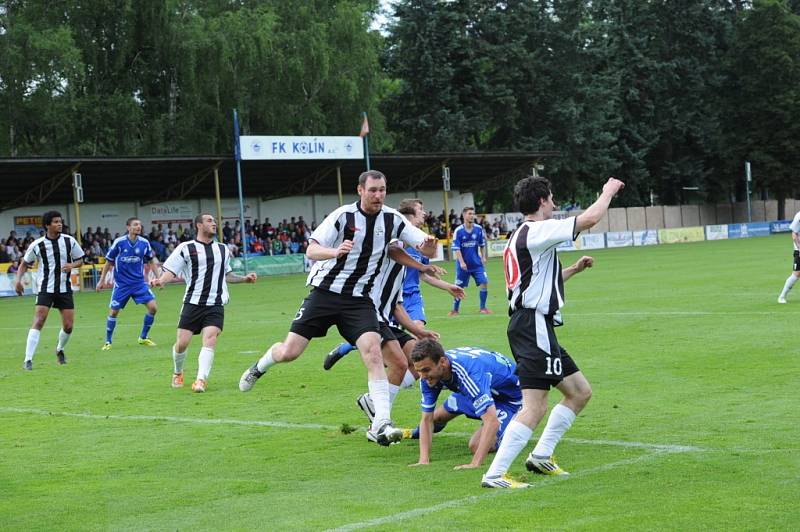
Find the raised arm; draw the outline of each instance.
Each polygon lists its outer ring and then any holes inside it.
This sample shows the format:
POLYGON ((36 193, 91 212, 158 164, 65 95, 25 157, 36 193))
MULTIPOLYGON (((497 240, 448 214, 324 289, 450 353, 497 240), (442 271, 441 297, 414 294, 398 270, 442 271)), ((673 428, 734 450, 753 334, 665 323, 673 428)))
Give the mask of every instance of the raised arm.
POLYGON ((606 213, 613 198, 624 186, 624 182, 612 177, 606 183, 603 187, 602 192, 596 201, 576 218, 576 224, 575 228, 576 234, 591 228, 599 222, 606 213))
POLYGON ((562 270, 562 277, 565 282, 569 279, 574 275, 583 271, 587 268, 592 268, 594 260, 591 256, 583 256, 572 265, 562 270))

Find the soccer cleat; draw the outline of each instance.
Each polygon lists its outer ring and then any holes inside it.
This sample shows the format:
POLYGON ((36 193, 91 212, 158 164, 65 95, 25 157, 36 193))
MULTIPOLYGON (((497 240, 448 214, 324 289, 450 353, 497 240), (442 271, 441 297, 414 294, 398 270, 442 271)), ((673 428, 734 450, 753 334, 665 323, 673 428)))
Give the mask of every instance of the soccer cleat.
POLYGON ((346 343, 341 343, 328 353, 324 360, 323 365, 324 370, 329 370, 340 360, 349 353, 341 353, 340 348, 346 343))
POLYGON ((182 372, 180 373, 173 374, 171 386, 173 387, 171 388, 179 388, 183 387, 184 383, 184 377, 182 372))
POLYGON ((569 473, 563 470, 556 462, 554 456, 543 458, 534 457, 532 453, 530 453, 525 463, 527 469, 535 473, 540 474, 554 476, 565 475, 569 475, 569 473))
POLYGON ((157 344, 149 338, 138 338, 138 344, 150 347, 154 347, 158 345, 157 344))
POLYGON ((452 310, 448 312, 448 316, 451 317, 460 315, 459 314, 459 312, 455 310, 452 310))
POLYGON ((514 480, 504 474, 504 475, 492 477, 483 476, 481 482, 481 487, 490 488, 519 489, 528 488, 530 485, 526 483, 514 480))
POLYGON ((373 422, 375 415, 375 411, 373 402, 371 398, 367 392, 358 397, 357 404, 364 413, 369 420, 370 424, 373 422))
MULTIPOLYGON (((192 391, 198 393, 202 393, 206 391, 207 387, 207 381, 202 379, 198 379, 193 382, 192 387, 192 391)), ((181 381, 182 379, 182 374, 181 376, 181 381)))
POLYGON ((490 310, 491 309, 486 308, 483 308, 479 310, 479 313, 482 314, 489 315, 494 313, 490 310))
POLYGON ((370 441, 375 442, 382 446, 388 446, 394 443, 397 443, 403 439, 403 431, 393 426, 391 421, 387 420, 382 423, 376 430, 371 429, 367 431, 367 439, 370 441))
POLYGON ((413 429, 405 428, 403 430, 402 428, 403 439, 413 439, 413 429))
POLYGON ((103 351, 110 351, 112 348, 112 343, 110 342, 105 342, 101 349, 103 351))
POLYGON ((779 296, 777 300, 778 303, 781 304, 786 304, 787 302, 786 298, 783 296, 779 296))
POLYGON ((63 350, 60 350, 56 352, 57 358, 57 362, 59 365, 63 365, 67 364, 67 362, 65 354, 63 350))
POLYGON ((32 369, 32 360, 26 360, 25 362, 24 360, 23 368, 24 370, 31 371, 32 369))
POLYGON ((239 387, 240 391, 245 392, 249 391, 253 387, 256 382, 264 373, 259 371, 256 364, 247 369, 242 375, 239 382, 239 387))

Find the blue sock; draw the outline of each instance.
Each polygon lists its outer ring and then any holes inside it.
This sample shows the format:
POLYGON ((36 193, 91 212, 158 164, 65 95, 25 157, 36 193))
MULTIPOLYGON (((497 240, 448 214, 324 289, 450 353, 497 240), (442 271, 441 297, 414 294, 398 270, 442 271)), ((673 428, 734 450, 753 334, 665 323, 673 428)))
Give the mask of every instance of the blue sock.
POLYGON ((116 317, 107 317, 106 330, 106 343, 112 343, 113 334, 116 324, 116 317))
MULTIPOLYGON (((437 433, 441 431, 446 427, 446 423, 444 424, 434 424, 434 433, 437 433)), ((412 434, 411 438, 414 439, 419 439, 419 426, 418 426, 412 430, 412 434)))
POLYGON ((356 349, 356 347, 346 342, 342 343, 339 347, 339 354, 343 356, 356 349))
POLYGON ((143 326, 140 338, 147 338, 150 329, 154 322, 155 316, 147 312, 144 317, 143 326))
POLYGON ((461 300, 455 299, 453 305, 453 311, 458 312, 460 307, 460 304, 461 300))
POLYGON ((488 289, 481 289, 480 292, 480 309, 485 309, 486 307, 486 302, 488 294, 488 289))

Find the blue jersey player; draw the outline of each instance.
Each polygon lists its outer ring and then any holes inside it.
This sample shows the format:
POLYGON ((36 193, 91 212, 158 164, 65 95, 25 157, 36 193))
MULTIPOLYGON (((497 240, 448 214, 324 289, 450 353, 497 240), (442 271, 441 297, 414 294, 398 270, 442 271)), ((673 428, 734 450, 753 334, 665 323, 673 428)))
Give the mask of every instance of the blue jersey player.
MULTIPOLYGON (((487 245, 482 226, 474 223, 475 212, 473 207, 465 207, 462 211, 464 223, 454 231, 453 236, 452 249, 456 259, 456 277, 455 284, 463 288, 467 288, 471 276, 479 287, 480 314, 492 314, 486 306, 488 291, 488 279, 485 269, 485 265, 487 258, 487 245)), ((456 297, 449 315, 454 316, 459 314, 461 300, 456 297)))
POLYGON ((147 311, 138 341, 139 345, 152 346, 157 345, 147 336, 153 324, 157 310, 156 300, 144 276, 144 264, 149 263, 158 269, 158 262, 148 240, 140 236, 142 229, 141 221, 133 216, 126 221, 127 234, 114 240, 106 255, 106 261, 97 287, 98 291, 107 287, 106 277, 109 271, 114 270, 114 281, 106 327, 106 341, 102 348, 103 352, 111 349, 118 314, 126 305, 129 299, 133 299, 135 303, 146 305, 147 311))
POLYGON ((514 363, 499 353, 476 347, 462 347, 444 351, 440 343, 430 339, 424 339, 417 342, 413 349, 411 357, 415 370, 419 373, 422 397, 421 404, 422 416, 419 428, 405 432, 404 436, 421 440, 418 466, 429 464, 433 433, 442 429, 446 423, 460 415, 481 420, 481 426, 470 438, 469 447, 474 456, 470 463, 458 466, 454 469, 478 468, 489 452, 497 448, 509 423, 522 404, 522 395, 514 363), (438 397, 445 387, 453 392, 442 405, 437 407, 438 397))

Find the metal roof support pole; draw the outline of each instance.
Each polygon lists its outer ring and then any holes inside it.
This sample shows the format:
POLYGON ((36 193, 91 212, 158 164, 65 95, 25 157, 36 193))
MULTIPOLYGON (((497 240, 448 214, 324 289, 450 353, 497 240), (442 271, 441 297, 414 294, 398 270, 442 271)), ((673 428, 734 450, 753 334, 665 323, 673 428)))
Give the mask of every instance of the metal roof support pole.
POLYGON ((222 228, 223 222, 222 217, 221 200, 220 187, 218 166, 214 166, 214 172, 215 192, 217 211, 217 234, 219 242, 223 242, 223 237, 222 228))
POLYGON ((343 198, 341 178, 341 165, 337 165, 336 172, 337 170, 337 185, 339 205, 341 207, 343 204, 343 198))
POLYGON ((0 205, 0 211, 7 210, 21 206, 41 205, 66 179, 71 178, 73 174, 80 168, 81 164, 77 163, 69 168, 54 175, 49 178, 42 183, 32 188, 23 194, 6 203, 0 205))
POLYGON ((441 163, 443 186, 445 227, 446 231, 445 242, 444 256, 446 260, 449 260, 451 251, 450 250, 451 243, 450 232, 450 228, 448 208, 448 199, 450 188, 450 174, 449 167, 446 166, 446 160, 441 163))

